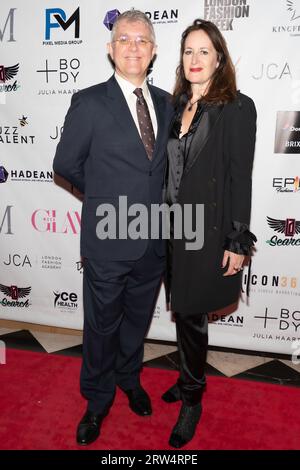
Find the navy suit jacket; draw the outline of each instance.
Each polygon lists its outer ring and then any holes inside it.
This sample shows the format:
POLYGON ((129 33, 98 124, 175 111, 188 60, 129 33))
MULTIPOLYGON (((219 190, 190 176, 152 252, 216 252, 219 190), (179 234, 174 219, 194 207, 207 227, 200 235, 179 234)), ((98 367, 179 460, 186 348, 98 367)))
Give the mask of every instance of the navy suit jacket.
MULTIPOLYGON (((106 203, 110 204, 116 209, 117 233, 118 227, 119 196, 126 196, 128 205, 142 202, 149 210, 151 204, 160 204, 162 200, 163 179, 166 161, 166 147, 168 135, 168 129, 172 114, 172 108, 169 94, 159 88, 149 85, 151 95, 156 113, 158 127, 153 159, 149 161, 142 141, 124 96, 114 76, 112 76, 108 81, 85 89, 73 95, 70 107, 65 119, 63 134, 57 148, 53 164, 54 171, 63 177, 84 194, 81 224, 81 256, 99 260, 133 260, 142 257, 148 245, 147 239, 118 239, 108 239, 100 240, 96 233, 96 227, 101 218, 96 215, 97 206, 106 203)), ((159 240, 156 245, 156 250, 159 255, 164 254, 164 242, 159 240)), ((128 222, 136 217, 128 218, 128 222)))

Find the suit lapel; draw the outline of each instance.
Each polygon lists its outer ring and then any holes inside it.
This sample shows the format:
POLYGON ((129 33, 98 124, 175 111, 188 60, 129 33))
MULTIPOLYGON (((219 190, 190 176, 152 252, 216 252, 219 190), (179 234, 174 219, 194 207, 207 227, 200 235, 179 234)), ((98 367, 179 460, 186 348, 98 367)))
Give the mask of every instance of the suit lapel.
POLYGON ((185 167, 183 175, 189 172, 189 171, 197 159, 206 143, 211 133, 219 119, 222 113, 224 106, 220 104, 219 106, 205 107, 198 127, 195 133, 191 143, 188 155, 186 160, 185 167))
MULTIPOLYGON (((145 153, 146 158, 148 158, 141 138, 122 91, 113 75, 107 82, 107 88, 108 108, 124 131, 127 134, 135 135, 136 139, 140 144, 145 153)), ((161 144, 162 140, 165 123, 164 115, 166 103, 164 99, 156 93, 154 88, 149 85, 149 89, 155 110, 157 121, 157 133, 152 161, 153 161, 161 144)))
POLYGON ((161 147, 162 141, 164 134, 164 126, 166 125, 165 112, 166 103, 164 99, 156 93, 154 88, 149 85, 149 89, 153 103, 155 111, 157 122, 157 133, 152 160, 153 161, 157 155, 158 151, 161 147))
POLYGON ((144 146, 133 118, 122 91, 116 80, 113 75, 107 82, 107 86, 108 110, 112 114, 123 130, 127 135, 130 134, 135 135, 136 139, 140 142, 143 148, 144 146))

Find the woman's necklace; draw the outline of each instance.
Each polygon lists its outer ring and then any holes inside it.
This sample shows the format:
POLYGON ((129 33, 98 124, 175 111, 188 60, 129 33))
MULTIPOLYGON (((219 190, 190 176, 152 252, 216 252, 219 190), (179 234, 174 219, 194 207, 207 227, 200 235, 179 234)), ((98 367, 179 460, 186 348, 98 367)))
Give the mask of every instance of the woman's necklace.
POLYGON ((188 111, 192 111, 193 105, 197 103, 202 99, 202 94, 201 97, 197 100, 193 102, 190 100, 188 100, 189 105, 187 109, 188 111))

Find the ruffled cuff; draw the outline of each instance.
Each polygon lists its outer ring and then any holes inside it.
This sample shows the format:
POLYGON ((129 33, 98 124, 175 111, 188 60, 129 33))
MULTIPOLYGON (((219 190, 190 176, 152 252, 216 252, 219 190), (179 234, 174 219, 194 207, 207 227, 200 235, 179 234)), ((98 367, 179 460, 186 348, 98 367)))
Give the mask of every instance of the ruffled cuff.
POLYGON ((233 226, 234 230, 229 234, 227 236, 224 245, 224 249, 230 251, 234 253, 243 255, 247 256, 249 255, 254 244, 257 240, 255 235, 249 231, 249 227, 247 224, 234 221, 233 226))

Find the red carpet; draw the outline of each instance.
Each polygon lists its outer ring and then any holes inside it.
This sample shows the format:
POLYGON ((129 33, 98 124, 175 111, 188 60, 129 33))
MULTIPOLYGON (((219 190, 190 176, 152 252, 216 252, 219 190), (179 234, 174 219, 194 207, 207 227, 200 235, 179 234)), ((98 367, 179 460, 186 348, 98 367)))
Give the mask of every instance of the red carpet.
MULTIPOLYGON (((85 409, 85 400, 80 396, 78 383, 81 360, 77 358, 59 356, 16 350, 7 350, 7 365, 0 365, 0 449, 79 449, 75 441, 75 429, 85 409)), ((208 377, 208 390, 203 399, 204 409, 198 432, 194 440, 183 449, 235 449, 300 449, 300 414, 299 407, 300 389, 228 378, 208 377)), ((122 449, 165 450, 170 449, 167 443, 169 434, 177 416, 179 404, 165 404, 159 397, 176 379, 177 372, 145 368, 142 375, 142 383, 152 396, 154 412, 153 417, 145 418, 135 416, 127 406, 127 398, 118 391, 114 404, 108 417, 103 424, 100 438, 87 449, 122 449)))

